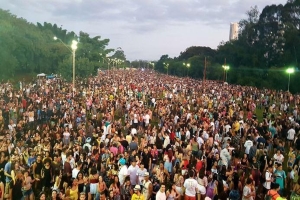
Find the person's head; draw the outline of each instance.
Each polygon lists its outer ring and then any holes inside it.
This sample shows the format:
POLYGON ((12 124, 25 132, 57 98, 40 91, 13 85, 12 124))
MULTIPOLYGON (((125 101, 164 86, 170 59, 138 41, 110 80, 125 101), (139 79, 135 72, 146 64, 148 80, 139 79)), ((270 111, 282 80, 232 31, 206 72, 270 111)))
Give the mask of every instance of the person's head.
POLYGON ((115 183, 119 183, 119 179, 117 175, 114 176, 114 181, 115 183))
POLYGON ((194 172, 191 170, 190 169, 188 173, 190 178, 193 178, 194 176, 194 172))
POLYGON ((249 185, 253 183, 253 180, 250 178, 248 178, 246 182, 247 185, 249 185))
POLYGON ((41 155, 37 155, 37 161, 40 162, 41 160, 41 155))
POLYGON ((160 190, 163 194, 165 191, 165 184, 163 182, 160 187, 160 190))
POLYGON ((277 170, 282 170, 282 165, 283 164, 279 163, 277 165, 277 170))
POLYGON ((278 149, 276 153, 278 155, 282 154, 281 153, 280 149, 278 149))
POLYGON ((46 161, 44 165, 46 169, 48 169, 52 166, 50 166, 50 162, 48 161, 46 161))
POLYGON ((78 172, 77 177, 78 181, 79 180, 83 179, 83 174, 80 170, 80 172, 78 172))
POLYGON ((51 195, 52 199, 56 199, 57 197, 57 191, 55 190, 53 190, 51 195))
POLYGON ((73 186, 77 186, 78 184, 78 179, 74 179, 72 184, 73 186))
POLYGON ((85 200, 86 198, 86 196, 84 192, 81 192, 79 198, 81 200, 85 200))
POLYGON ((281 190, 280 189, 280 185, 278 183, 274 183, 273 186, 272 190, 273 189, 277 191, 281 190))
POLYGON ((39 199, 41 200, 45 200, 46 198, 46 196, 44 192, 41 192, 39 196, 39 199))
POLYGON ((144 178, 147 182, 149 179, 149 172, 145 172, 144 174, 144 178))
POLYGON ((144 169, 144 163, 142 161, 140 164, 140 168, 143 169, 144 169))
POLYGON ((138 194, 140 193, 141 189, 140 185, 136 185, 134 188, 134 192, 138 194))
POLYGON ((131 161, 131 164, 134 168, 136 165, 136 159, 135 158, 131 161))

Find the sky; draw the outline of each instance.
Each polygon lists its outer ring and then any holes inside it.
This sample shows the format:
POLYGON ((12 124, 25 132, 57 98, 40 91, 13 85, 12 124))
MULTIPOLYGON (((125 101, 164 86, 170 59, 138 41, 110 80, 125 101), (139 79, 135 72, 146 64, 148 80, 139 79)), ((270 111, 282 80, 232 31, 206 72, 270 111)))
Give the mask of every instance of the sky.
POLYGON ((231 22, 237 22, 246 17, 246 12, 253 6, 257 5, 260 11, 267 5, 276 4, 285 4, 287 0, 0 0, 0 8, 8 10, 13 14, 23 18, 32 23, 41 22, 55 23, 68 31, 74 31, 77 35, 81 31, 88 33, 91 36, 99 36, 110 39, 108 47, 116 49, 120 46, 125 54, 127 59, 131 61, 136 60, 157 60, 163 55, 167 54, 171 57, 177 56, 191 46, 206 46, 216 49, 220 42, 229 40, 229 30, 231 22))

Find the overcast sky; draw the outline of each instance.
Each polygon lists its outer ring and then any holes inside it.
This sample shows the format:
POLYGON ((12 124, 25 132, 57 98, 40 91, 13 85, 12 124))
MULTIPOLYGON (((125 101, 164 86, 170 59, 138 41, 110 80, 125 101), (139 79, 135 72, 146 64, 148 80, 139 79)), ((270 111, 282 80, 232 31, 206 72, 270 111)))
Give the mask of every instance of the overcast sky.
POLYGON ((92 36, 100 35, 101 37, 110 39, 109 47, 116 48, 121 47, 124 51, 127 58, 132 61, 137 59, 150 60, 158 60, 161 55, 167 54, 171 57, 178 56, 180 52, 191 46, 208 46, 216 49, 221 41, 227 41, 229 37, 229 28, 231 22, 237 22, 241 19, 246 17, 245 13, 252 6, 258 5, 260 12, 266 5, 275 4, 285 4, 287 0, 0 0, 0 7, 18 16, 26 19, 30 22, 45 22, 55 23, 67 30, 76 32, 83 31, 88 33, 92 36))

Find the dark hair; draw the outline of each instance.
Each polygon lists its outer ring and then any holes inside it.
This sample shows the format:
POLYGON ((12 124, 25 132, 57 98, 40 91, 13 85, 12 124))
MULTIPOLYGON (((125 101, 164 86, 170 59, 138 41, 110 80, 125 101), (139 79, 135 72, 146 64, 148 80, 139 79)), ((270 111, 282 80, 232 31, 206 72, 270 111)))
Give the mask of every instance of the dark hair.
POLYGON ((250 184, 254 181, 250 178, 248 178, 246 182, 246 184, 250 184))

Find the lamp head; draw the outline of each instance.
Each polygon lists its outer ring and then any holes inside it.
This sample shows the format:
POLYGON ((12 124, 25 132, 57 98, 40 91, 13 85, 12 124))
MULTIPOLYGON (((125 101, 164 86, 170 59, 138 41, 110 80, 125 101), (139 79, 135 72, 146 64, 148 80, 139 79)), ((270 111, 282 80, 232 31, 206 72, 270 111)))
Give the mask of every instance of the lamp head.
POLYGON ((289 74, 291 74, 295 72, 295 69, 293 68, 289 68, 285 71, 289 74))
POLYGON ((52 38, 55 40, 59 39, 55 36, 52 38))
POLYGON ((71 48, 72 50, 76 50, 77 48, 77 44, 79 43, 75 40, 73 40, 72 43, 71 48))

